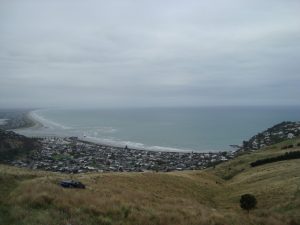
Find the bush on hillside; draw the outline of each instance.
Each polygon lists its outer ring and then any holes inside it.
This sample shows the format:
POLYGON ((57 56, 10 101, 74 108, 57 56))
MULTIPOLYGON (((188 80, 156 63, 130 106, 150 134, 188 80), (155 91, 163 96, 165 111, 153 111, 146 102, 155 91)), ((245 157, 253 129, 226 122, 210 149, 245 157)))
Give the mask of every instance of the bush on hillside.
POLYGON ((270 163, 281 161, 295 159, 299 159, 300 157, 300 151, 296 151, 292 152, 288 152, 283 155, 278 156, 276 157, 261 159, 251 163, 251 167, 253 167, 265 164, 270 163))
POLYGON ((254 195, 249 194, 245 194, 241 196, 240 201, 240 207, 243 209, 248 211, 249 214, 249 210, 254 209, 256 207, 257 201, 254 195))

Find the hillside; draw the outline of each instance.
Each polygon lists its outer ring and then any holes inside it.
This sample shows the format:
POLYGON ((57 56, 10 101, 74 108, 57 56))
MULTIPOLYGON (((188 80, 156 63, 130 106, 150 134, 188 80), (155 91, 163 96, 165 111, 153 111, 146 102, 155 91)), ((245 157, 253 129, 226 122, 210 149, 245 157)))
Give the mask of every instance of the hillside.
POLYGON ((29 154, 35 149, 39 147, 39 143, 34 139, 32 138, 28 138, 22 135, 19 135, 14 132, 10 131, 7 131, 0 129, 0 162, 9 162, 15 159, 17 159, 25 156, 29 154))
POLYGON ((248 150, 255 150, 268 146, 279 143, 291 138, 298 137, 300 134, 300 122, 284 121, 255 135, 248 140, 249 141, 244 141, 241 150, 247 151, 248 150))
POLYGON ((74 225, 85 224, 182 224, 270 224, 288 224, 292 225, 299 224, 300 218, 300 159, 272 163, 252 168, 249 164, 255 160, 278 155, 291 151, 299 150, 299 146, 289 149, 281 149, 282 147, 292 143, 299 143, 300 139, 293 139, 282 143, 250 153, 246 153, 234 159, 210 169, 194 172, 148 173, 94 173, 71 175, 23 169, 0 165, 0 224, 36 225, 41 224, 70 224, 74 225), (239 208, 239 197, 245 193, 252 193, 257 197, 258 203, 257 208, 248 214, 239 208), (63 179, 74 179, 79 180, 85 184, 87 188, 83 190, 73 189, 64 189, 56 184, 63 179))

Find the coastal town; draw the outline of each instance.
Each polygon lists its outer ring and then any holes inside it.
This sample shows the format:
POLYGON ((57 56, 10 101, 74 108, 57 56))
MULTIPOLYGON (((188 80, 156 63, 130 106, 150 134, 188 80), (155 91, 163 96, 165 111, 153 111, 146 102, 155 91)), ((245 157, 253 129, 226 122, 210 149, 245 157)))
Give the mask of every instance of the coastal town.
POLYGON ((284 121, 284 122, 277 124, 274 126, 264 131, 257 134, 252 137, 247 141, 243 141, 243 146, 238 150, 243 151, 247 151, 252 150, 254 151, 267 146, 281 142, 285 140, 292 139, 299 136, 300 134, 300 122, 284 121))
POLYGON ((41 147, 27 156, 26 158, 17 160, 10 161, 9 164, 20 167, 58 172, 70 173, 99 172, 132 172, 159 171, 163 172, 189 170, 199 170, 227 160, 234 157, 233 152, 198 153, 196 152, 171 152, 151 151, 131 149, 126 146, 122 148, 100 145, 79 140, 75 137, 66 138, 48 137, 39 140, 41 147))

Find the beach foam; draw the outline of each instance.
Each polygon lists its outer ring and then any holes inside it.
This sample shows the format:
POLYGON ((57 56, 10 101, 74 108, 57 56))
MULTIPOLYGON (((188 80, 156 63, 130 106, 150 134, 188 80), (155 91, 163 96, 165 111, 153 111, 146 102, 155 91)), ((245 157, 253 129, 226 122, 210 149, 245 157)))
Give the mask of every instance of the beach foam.
POLYGON ((195 150, 187 149, 175 148, 171 147, 157 146, 148 146, 144 144, 136 142, 128 141, 116 140, 108 138, 100 138, 91 136, 88 136, 84 137, 79 137, 80 140, 92 142, 98 144, 106 145, 110 146, 123 148, 123 147, 127 146, 128 148, 142 150, 154 151, 169 152, 195 152, 195 150))
POLYGON ((68 130, 66 129, 71 129, 71 127, 66 126, 56 122, 50 120, 45 118, 38 113, 42 111, 43 110, 34 110, 36 111, 31 111, 29 114, 32 119, 42 124, 44 127, 52 129, 58 128, 68 130))

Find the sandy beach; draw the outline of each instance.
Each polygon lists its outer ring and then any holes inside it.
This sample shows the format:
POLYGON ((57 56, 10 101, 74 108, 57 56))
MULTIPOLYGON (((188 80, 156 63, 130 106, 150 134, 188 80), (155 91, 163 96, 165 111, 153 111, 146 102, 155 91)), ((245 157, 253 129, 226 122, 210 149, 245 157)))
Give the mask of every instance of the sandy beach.
MULTIPOLYGON (((27 128, 32 128, 38 129, 42 127, 44 127, 43 123, 38 120, 37 116, 34 111, 31 111, 26 114, 27 119, 31 121, 34 125, 30 127, 27 128)), ((22 128, 25 129, 26 129, 26 128, 22 128)))
POLYGON ((40 116, 35 112, 38 110, 36 110, 28 112, 25 116, 25 120, 29 120, 31 122, 31 126, 27 126, 18 128, 17 129, 13 129, 13 131, 19 134, 24 135, 28 137, 65 137, 69 136, 65 134, 54 129, 55 128, 51 122, 49 122, 45 119, 40 116))

